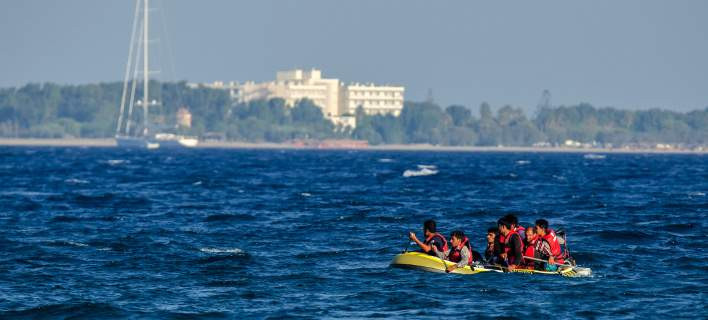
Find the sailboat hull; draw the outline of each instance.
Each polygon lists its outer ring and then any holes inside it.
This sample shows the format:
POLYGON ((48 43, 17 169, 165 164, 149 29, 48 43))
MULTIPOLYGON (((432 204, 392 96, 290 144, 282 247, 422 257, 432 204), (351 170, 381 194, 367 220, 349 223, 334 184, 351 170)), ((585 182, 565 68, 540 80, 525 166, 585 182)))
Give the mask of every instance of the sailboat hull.
POLYGON ((116 142, 117 146, 121 148, 140 149, 156 149, 160 147, 160 144, 156 142, 150 141, 147 139, 139 137, 120 136, 116 136, 116 142))
POLYGON ((185 138, 183 139, 170 140, 160 141, 160 144, 159 142, 161 148, 192 148, 197 146, 198 142, 196 139, 193 139, 185 138))
POLYGON ((197 138, 178 135, 167 133, 159 133, 155 135, 156 142, 159 142, 161 148, 192 148, 197 146, 198 142, 197 138))

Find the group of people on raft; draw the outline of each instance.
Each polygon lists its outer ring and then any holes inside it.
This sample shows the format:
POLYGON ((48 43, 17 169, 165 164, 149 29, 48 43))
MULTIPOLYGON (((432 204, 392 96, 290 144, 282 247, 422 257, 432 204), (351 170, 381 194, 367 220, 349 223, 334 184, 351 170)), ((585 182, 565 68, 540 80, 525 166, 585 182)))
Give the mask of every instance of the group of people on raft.
POLYGON ((455 263, 448 266, 446 271, 450 272, 467 265, 480 264, 498 266, 511 270, 520 268, 547 271, 557 271, 559 265, 568 264, 571 259, 568 252, 567 247, 563 248, 555 231, 549 227, 548 221, 543 219, 536 220, 534 225, 530 225, 525 228, 519 225, 518 218, 511 213, 499 219, 496 227, 488 229, 486 237, 487 244, 483 255, 473 249, 469 240, 461 230, 452 231, 449 242, 437 230, 435 220, 426 220, 423 225, 424 241, 419 240, 414 232, 409 232, 409 239, 417 244, 423 252, 455 263))

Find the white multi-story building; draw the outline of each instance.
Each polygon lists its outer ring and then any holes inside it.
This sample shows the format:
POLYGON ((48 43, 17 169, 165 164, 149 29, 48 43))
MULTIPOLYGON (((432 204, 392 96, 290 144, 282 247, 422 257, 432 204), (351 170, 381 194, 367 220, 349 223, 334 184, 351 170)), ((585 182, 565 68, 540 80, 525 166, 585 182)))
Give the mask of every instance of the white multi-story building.
POLYGON ((321 107, 325 117, 338 116, 339 97, 338 95, 339 79, 326 79, 322 78, 320 70, 313 69, 308 71, 298 70, 282 71, 277 72, 275 84, 275 89, 272 95, 267 98, 278 97, 283 98, 286 102, 286 104, 292 106, 299 100, 306 98, 312 100, 317 106, 321 107))
POLYGON ((217 82, 201 85, 211 88, 229 90, 230 96, 238 102, 248 102, 253 100, 277 98, 283 98, 288 106, 293 106, 298 100, 306 98, 311 100, 322 109, 323 115, 334 123, 344 127, 348 126, 352 128, 356 127, 355 113, 360 105, 367 114, 392 114, 398 117, 403 107, 403 100, 404 86, 378 86, 371 84, 362 84, 356 83, 348 84, 340 83, 339 79, 331 79, 323 78, 320 70, 315 69, 307 70, 296 69, 277 72, 275 81, 257 83, 250 81, 244 83, 232 82, 217 82))
POLYGON ((404 87, 400 86, 378 86, 370 83, 366 84, 352 83, 354 84, 343 85, 340 90, 340 102, 341 100, 340 111, 341 114, 355 114, 357 108, 361 106, 366 114, 391 114, 395 116, 399 116, 403 106, 404 87))

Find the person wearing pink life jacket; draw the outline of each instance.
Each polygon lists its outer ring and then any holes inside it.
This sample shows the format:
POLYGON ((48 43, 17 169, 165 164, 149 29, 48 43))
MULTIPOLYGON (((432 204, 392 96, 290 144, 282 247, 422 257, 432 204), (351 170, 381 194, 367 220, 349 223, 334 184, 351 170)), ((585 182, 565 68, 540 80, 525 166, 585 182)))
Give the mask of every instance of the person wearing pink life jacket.
POLYGON ((431 219, 425 221, 423 225, 423 233, 425 237, 425 241, 420 241, 416 236, 415 232, 409 232, 409 239, 414 242, 420 247, 422 251, 430 255, 436 255, 432 248, 435 247, 439 251, 448 251, 448 244, 444 236, 436 232, 436 222, 431 219))
POLYGON ((548 260, 548 263, 546 267, 547 270, 552 271, 557 269, 557 265, 555 263, 563 264, 565 262, 563 256, 561 247, 555 232, 549 228, 548 220, 540 219, 535 222, 535 227, 538 238, 544 242, 539 244, 538 248, 540 251, 539 253, 544 260, 548 260))
POLYGON ((457 230, 452 232, 450 239, 451 246, 449 250, 443 251, 439 251, 435 248, 433 248, 437 256, 441 259, 450 261, 455 263, 448 266, 446 272, 452 272, 457 268, 461 268, 467 265, 472 265, 473 261, 473 252, 469 240, 461 230, 457 230))
POLYGON ((505 266, 510 270, 512 270, 523 264, 523 241, 521 237, 518 233, 512 231, 512 226, 509 220, 502 218, 498 220, 498 226, 500 233, 500 237, 503 236, 504 242, 504 250, 499 256, 500 260, 504 262, 505 266))

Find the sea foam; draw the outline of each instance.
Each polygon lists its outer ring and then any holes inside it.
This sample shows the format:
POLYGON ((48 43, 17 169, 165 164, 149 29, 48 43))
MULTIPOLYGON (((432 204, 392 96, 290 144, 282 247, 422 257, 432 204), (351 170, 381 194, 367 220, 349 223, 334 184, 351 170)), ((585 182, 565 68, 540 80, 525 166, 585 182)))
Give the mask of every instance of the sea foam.
POLYGON ((244 251, 238 248, 222 248, 224 249, 216 248, 200 248, 199 250, 202 252, 209 253, 213 253, 217 254, 221 253, 238 254, 242 254, 245 252, 244 251))

